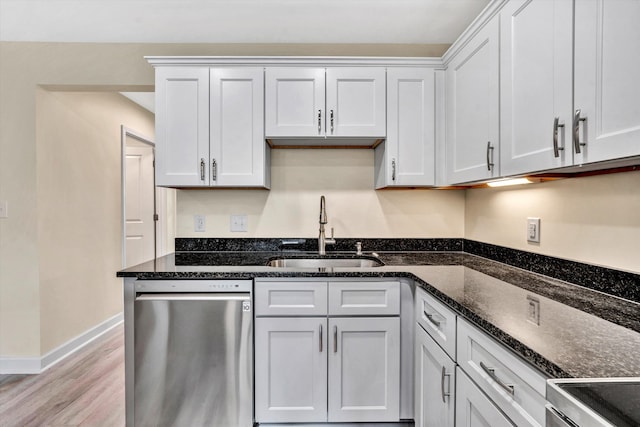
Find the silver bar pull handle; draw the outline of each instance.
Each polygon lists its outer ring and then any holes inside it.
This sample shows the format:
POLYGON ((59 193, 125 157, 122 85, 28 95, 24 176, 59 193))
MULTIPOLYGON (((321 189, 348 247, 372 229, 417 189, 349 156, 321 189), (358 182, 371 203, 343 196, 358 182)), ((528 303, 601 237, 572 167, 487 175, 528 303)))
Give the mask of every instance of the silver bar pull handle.
POLYGON ((333 134, 334 130, 334 110, 330 110, 330 126, 331 134, 333 134))
POLYGON ((491 378, 502 388, 508 393, 512 395, 513 396, 515 392, 515 390, 514 385, 508 384, 506 384, 499 379, 495 373, 495 369, 487 367, 483 362, 480 362, 480 366, 489 376, 491 378))
POLYGON ((337 326, 334 326, 333 330, 334 344, 334 353, 337 353, 338 339, 338 335, 337 326))
POLYGON ((428 320, 436 327, 439 328, 441 324, 441 322, 434 319, 434 315, 430 314, 423 310, 423 313, 428 320))
POLYGON ((392 168, 392 181, 395 181, 396 179, 396 162, 395 158, 392 158, 391 164, 392 168))
MULTIPOLYGON (((445 392, 445 388, 444 384, 445 382, 445 377, 450 377, 451 374, 447 374, 446 371, 445 367, 443 365, 441 372, 441 391, 442 399, 443 403, 446 403, 445 397, 450 397, 450 392, 445 392)), ((450 389, 450 380, 449 382, 449 391, 450 389)))
POLYGON ((564 147, 559 147, 558 142, 558 138, 559 128, 564 128, 564 123, 560 123, 559 121, 559 117, 555 117, 554 121, 553 130, 553 142, 554 158, 558 158, 560 155, 559 151, 564 150, 564 147))
POLYGON ((491 146, 491 142, 489 141, 487 142, 486 157, 488 171, 492 171, 494 164, 492 161, 494 147, 491 146))
POLYGON ((574 149, 576 154, 581 154, 581 146, 585 146, 586 143, 580 143, 580 136, 579 132, 580 128, 580 122, 586 121, 586 117, 581 117, 581 109, 575 110, 573 126, 574 136, 574 149))
POLYGON ((320 110, 318 110, 318 133, 321 134, 321 129, 322 115, 322 111, 320 110))
POLYGON ((204 181, 205 179, 205 162, 204 158, 201 158, 200 167, 200 177, 201 181, 204 181))
POLYGON ((322 324, 320 324, 319 329, 319 352, 322 353, 323 351, 323 329, 322 324))
POLYGON ((212 162, 212 180, 215 181, 217 180, 217 163, 215 159, 213 159, 212 162))

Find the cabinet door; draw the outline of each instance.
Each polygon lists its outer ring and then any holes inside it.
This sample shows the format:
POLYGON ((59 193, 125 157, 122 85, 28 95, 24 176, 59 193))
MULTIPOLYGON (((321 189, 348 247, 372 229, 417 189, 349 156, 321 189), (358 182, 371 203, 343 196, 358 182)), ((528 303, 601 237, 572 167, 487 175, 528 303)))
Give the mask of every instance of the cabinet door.
POLYGON ((256 318, 255 323, 255 413, 257 422, 322 422, 327 420, 327 345, 326 318, 256 318))
POLYGON ((312 137, 325 135, 325 68, 282 68, 272 67, 265 70, 265 131, 266 137, 312 137))
POLYGON ((447 180, 449 184, 476 181, 499 176, 499 25, 498 17, 493 17, 449 63, 446 74, 447 121, 446 144, 446 154, 447 180))
POLYGON ((210 147, 211 185, 226 186, 266 186, 264 124, 264 81, 262 68, 219 68, 210 70, 211 100, 210 147))
POLYGON ((505 415, 497 409, 488 397, 482 393, 478 387, 468 378, 460 368, 456 368, 456 427, 513 427, 513 425, 505 415))
POLYGON ((378 318, 329 318, 329 397, 328 420, 332 422, 350 422, 399 421, 400 334, 398 317, 378 318))
POLYGON ((376 68, 362 67, 356 68, 347 67, 343 68, 328 68, 326 72, 326 135, 344 137, 384 137, 386 133, 386 72, 384 68, 376 68))
POLYGON ((573 0, 552 0, 544 1, 514 0, 508 2, 500 13, 500 56, 501 68, 500 77, 501 95, 500 174, 513 175, 573 165, 571 124, 572 120, 572 28, 573 0), (557 135, 554 139, 556 118, 558 122, 557 135))
POLYGON ((415 369, 416 378, 415 389, 415 418, 416 426, 425 427, 454 427, 455 391, 455 364, 447 355, 423 329, 420 325, 416 325, 415 346, 416 350, 415 369))
POLYGON ((406 69, 398 68, 392 68, 387 71, 387 137, 383 147, 378 148, 385 151, 384 168, 385 174, 383 186, 426 186, 435 184, 435 73, 433 69, 410 68, 406 69))
POLYGON ((173 67, 156 68, 156 186, 209 186, 209 68, 173 67))
POLYGON ((640 3, 636 0, 611 0, 575 1, 575 98, 574 107, 586 121, 579 122, 579 142, 586 145, 579 146, 580 152, 576 157, 576 163, 586 163, 637 155, 640 155, 640 81, 637 76, 640 65, 640 25, 640 3))

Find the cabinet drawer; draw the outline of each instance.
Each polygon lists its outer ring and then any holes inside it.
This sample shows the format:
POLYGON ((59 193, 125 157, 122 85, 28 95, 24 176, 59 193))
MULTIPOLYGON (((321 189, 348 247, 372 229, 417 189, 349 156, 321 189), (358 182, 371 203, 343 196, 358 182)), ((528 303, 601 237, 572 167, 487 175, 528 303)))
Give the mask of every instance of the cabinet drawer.
POLYGON ((329 315, 399 315, 400 307, 399 282, 365 282, 356 281, 352 282, 333 282, 329 283, 329 315))
POLYGON ((518 426, 545 426, 545 395, 546 378, 539 372, 481 331, 462 319, 458 319, 457 332, 457 348, 458 364, 511 420, 518 426))
POLYGON ((512 423, 472 381, 467 376, 459 367, 456 370, 456 426, 463 426, 502 427, 513 427, 512 423))
POLYGON ((288 282, 256 281, 254 292, 256 316, 285 316, 289 315, 304 316, 321 316, 327 314, 327 282, 302 281, 288 282))
POLYGON ((456 316, 454 312, 423 290, 416 287, 416 320, 427 332, 447 353, 455 362, 456 359, 456 316))

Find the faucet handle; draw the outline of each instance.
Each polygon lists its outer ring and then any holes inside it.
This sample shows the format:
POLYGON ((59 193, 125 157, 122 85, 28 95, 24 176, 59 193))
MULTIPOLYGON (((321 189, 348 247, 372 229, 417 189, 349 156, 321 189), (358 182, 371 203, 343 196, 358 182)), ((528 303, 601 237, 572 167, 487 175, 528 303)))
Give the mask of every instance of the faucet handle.
POLYGON ((356 242, 356 255, 362 255, 362 243, 360 242, 356 242))
POLYGON ((334 239, 334 227, 331 227, 331 237, 329 238, 334 239))

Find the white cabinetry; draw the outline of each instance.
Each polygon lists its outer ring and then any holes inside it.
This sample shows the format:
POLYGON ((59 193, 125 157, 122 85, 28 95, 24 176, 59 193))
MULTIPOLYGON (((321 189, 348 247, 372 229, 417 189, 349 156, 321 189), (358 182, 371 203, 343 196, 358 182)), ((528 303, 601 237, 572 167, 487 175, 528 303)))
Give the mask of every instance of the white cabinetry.
POLYGON ((640 66, 640 3, 636 0, 575 1, 575 54, 574 77, 575 92, 574 109, 580 111, 580 117, 586 120, 577 123, 579 140, 580 153, 576 155, 576 164, 594 162, 640 155, 640 82, 637 77, 640 66))
POLYGON ((455 387, 455 363, 418 324, 415 337, 416 355, 415 363, 416 368, 415 377, 415 425, 422 427, 454 427, 455 387))
POLYGON ((376 188, 395 186, 431 186, 435 184, 435 145, 436 71, 431 68, 388 68, 387 73, 387 137, 385 142, 375 148, 375 162, 376 188))
POLYGON ((415 297, 416 330, 415 335, 415 404, 414 409, 416 426, 425 427, 454 427, 455 387, 455 367, 456 317, 454 313, 423 290, 417 287, 415 297))
POLYGON ((398 421, 400 400, 400 349, 399 282, 368 282, 266 281, 256 280, 255 287, 256 324, 255 407, 256 422, 359 422, 398 421))
POLYGON ((327 337, 326 318, 258 318, 255 327, 255 346, 256 350, 255 365, 255 393, 256 397, 255 416, 257 421, 284 422, 315 422, 326 421, 327 405, 327 337))
POLYGON ((265 133, 267 138, 290 138, 337 137, 348 138, 353 137, 384 138, 386 131, 386 98, 385 89, 386 85, 385 69, 378 67, 334 67, 330 68, 268 67, 266 71, 265 96, 265 133))
POLYGON ((155 85, 156 96, 156 186, 208 186, 209 144, 209 68, 175 67, 162 67, 156 69, 155 85))
POLYGON ((268 154, 263 135, 263 93, 264 81, 262 69, 254 67, 232 68, 184 67, 159 67, 156 71, 156 138, 157 142, 156 167, 156 182, 158 186, 177 187, 213 187, 218 186, 269 187, 268 154))
POLYGON ((456 370, 456 426, 473 427, 513 427, 514 425, 469 378, 459 366, 456 370))
POLYGON ((507 176, 573 165, 571 124, 572 120, 572 31, 573 0, 548 0, 542 1, 510 0, 500 12, 501 67, 500 76, 501 97, 500 112, 501 116, 500 167, 501 174, 507 176))
POLYGON ((446 180, 451 184, 484 180, 499 176, 499 17, 494 17, 450 60, 446 73, 446 180))
POLYGON ((495 404, 505 414, 518 426, 541 427, 545 422, 545 396, 546 378, 533 368, 513 355, 495 342, 488 336, 462 319, 458 319, 457 328, 457 362, 464 371, 495 404))

